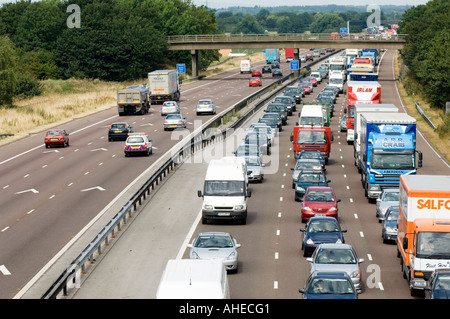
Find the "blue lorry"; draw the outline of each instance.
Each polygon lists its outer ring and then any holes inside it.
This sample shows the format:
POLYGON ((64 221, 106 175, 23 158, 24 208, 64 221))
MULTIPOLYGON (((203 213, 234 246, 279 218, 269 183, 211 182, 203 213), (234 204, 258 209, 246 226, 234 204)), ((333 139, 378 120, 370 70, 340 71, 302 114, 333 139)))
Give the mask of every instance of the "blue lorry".
POLYGON ((416 150, 416 119, 405 113, 361 113, 360 141, 361 169, 361 179, 366 195, 370 203, 376 200, 384 188, 394 188, 399 187, 400 175, 405 174, 416 174, 417 168, 422 166, 422 153, 416 150))
POLYGON ((279 49, 266 49, 264 50, 265 54, 265 59, 267 64, 270 64, 275 61, 280 62, 280 53, 279 49))
POLYGON ((373 57, 374 61, 374 67, 376 64, 377 66, 379 62, 378 58, 379 54, 378 49, 364 49, 361 51, 360 58, 369 57, 373 57))

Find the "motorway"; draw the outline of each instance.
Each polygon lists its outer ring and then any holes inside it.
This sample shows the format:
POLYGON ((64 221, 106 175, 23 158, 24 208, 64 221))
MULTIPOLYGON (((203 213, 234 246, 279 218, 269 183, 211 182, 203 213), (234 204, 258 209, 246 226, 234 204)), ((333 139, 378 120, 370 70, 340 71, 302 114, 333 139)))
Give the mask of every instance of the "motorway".
MULTIPOLYGON (((97 227, 97 233, 134 193, 152 166, 165 153, 178 142, 179 137, 173 138, 171 132, 163 132, 163 117, 159 114, 160 106, 154 105, 148 114, 140 116, 118 116, 116 107, 68 122, 58 127, 66 130, 70 135, 70 146, 65 148, 52 148, 46 149, 43 143, 44 132, 33 134, 28 137, 0 147, 0 287, 0 299, 20 298, 34 281, 71 247, 75 246, 83 236, 92 239, 92 225, 100 223, 97 227), (149 157, 139 157, 125 158, 123 152, 123 142, 108 142, 107 134, 110 124, 119 121, 128 121, 133 127, 135 132, 146 132, 153 141, 153 154, 149 157)), ((248 75, 240 75, 237 69, 226 73, 182 86, 181 111, 188 119, 187 130, 192 131, 199 122, 208 120, 212 115, 195 116, 195 105, 200 98, 213 98, 216 104, 218 113, 259 89, 248 87, 248 75)), ((267 86, 275 80, 265 74, 263 86, 267 86)), ((283 70, 288 73, 288 63, 282 63, 283 70)))
MULTIPOLYGON (((236 299, 300 299, 298 289, 304 286, 310 267, 302 255, 301 246, 302 235, 298 230, 304 226, 300 219, 300 203, 294 201, 294 192, 291 186, 291 169, 295 162, 289 137, 296 120, 292 115, 280 135, 270 159, 270 164, 266 169, 265 181, 261 184, 251 184, 252 196, 249 200, 249 212, 246 226, 223 222, 204 225, 200 223, 201 209, 201 199, 197 197, 196 191, 202 188, 207 162, 189 161, 181 166, 176 172, 161 188, 132 224, 72 298, 80 299, 123 298, 135 299, 144 298, 154 298, 167 258, 188 258, 187 243, 201 231, 225 231, 231 233, 242 246, 239 250, 239 273, 229 275, 231 298, 236 299)), ((359 299, 411 299, 406 280, 402 277, 395 244, 383 244, 381 237, 381 227, 375 215, 375 205, 367 202, 353 158, 353 146, 347 144, 345 134, 339 131, 338 122, 345 103, 345 95, 341 94, 337 101, 335 115, 331 121, 334 138, 331 157, 327 166, 327 176, 341 201, 339 205, 339 220, 342 228, 347 230, 345 236, 346 242, 352 245, 360 258, 366 259, 362 265, 363 275, 363 292, 359 295, 359 299)), ((386 51, 380 64, 379 79, 382 86, 382 103, 394 103, 404 112, 394 81, 393 68, 394 51, 386 51)), ((419 133, 416 147, 424 153, 424 163, 418 174, 449 174, 449 167, 419 133)), ((216 152, 221 154, 220 146, 213 146, 215 150, 204 150, 205 159, 216 152)), ((312 95, 303 99, 310 102, 326 83, 321 83, 312 95)), ((244 124, 245 128, 261 116, 262 110, 244 124)), ((232 149, 225 147, 226 155, 230 155, 232 149)))
MULTIPOLYGON (((115 108, 65 124, 64 128, 71 133, 71 146, 64 149, 44 149, 42 133, 1 147, 0 164, 1 183, 0 187, 1 217, 0 265, 10 273, 0 275, 0 298, 12 298, 72 240, 82 235, 86 226, 104 212, 106 207, 118 206, 130 197, 125 191, 132 190, 131 184, 178 140, 170 139, 171 134, 162 130, 162 119, 155 105, 149 115, 118 117, 115 108), (110 123, 121 120, 130 121, 136 131, 146 131, 152 139, 155 147, 152 157, 123 158, 122 142, 108 142, 106 136, 110 123)), ((202 225, 199 221, 201 202, 196 193, 202 186, 207 162, 185 163, 160 188, 156 194, 97 266, 72 298, 108 299, 113 298, 154 298, 159 280, 168 258, 187 258, 185 244, 200 231, 220 230, 230 232, 242 246, 239 251, 239 273, 228 275, 232 299, 251 298, 296 299, 301 297, 297 290, 305 283, 309 266, 300 251, 301 241, 299 207, 291 187, 291 169, 295 162, 288 137, 296 121, 293 115, 279 137, 277 151, 272 153, 264 183, 252 185, 247 225, 236 225, 225 223, 202 225)), ((340 223, 347 231, 345 238, 365 261, 363 265, 364 290, 360 298, 383 299, 410 298, 407 284, 401 275, 395 245, 382 244, 380 225, 375 217, 375 205, 367 203, 353 159, 353 146, 346 144, 345 133, 339 133, 338 122, 345 101, 342 93, 335 106, 335 115, 331 121, 334 138, 331 155, 326 174, 340 199, 340 223)), ((223 110, 255 90, 247 85, 248 75, 241 75, 235 70, 213 78, 182 86, 182 113, 188 117, 188 130, 193 129, 195 103, 199 98, 212 97, 223 110)), ((383 103, 392 103, 403 109, 395 85, 393 73, 393 51, 387 51, 383 58, 380 71, 383 103)), ((449 167, 419 134, 418 147, 424 154, 424 164, 418 174, 448 174, 449 167)), ((313 95, 305 97, 305 101, 311 101, 321 88, 315 88, 313 95)), ((260 113, 246 123, 248 125, 259 117, 260 113)), ((287 70, 287 63, 280 63, 287 70)))

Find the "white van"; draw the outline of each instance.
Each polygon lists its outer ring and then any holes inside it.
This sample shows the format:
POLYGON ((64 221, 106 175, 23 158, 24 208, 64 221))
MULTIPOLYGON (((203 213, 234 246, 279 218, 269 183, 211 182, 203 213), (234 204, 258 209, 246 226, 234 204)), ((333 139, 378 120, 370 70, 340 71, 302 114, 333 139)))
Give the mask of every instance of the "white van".
POLYGON ((339 88, 339 92, 342 93, 343 91, 344 84, 344 80, 341 73, 337 72, 335 73, 331 73, 330 72, 328 85, 331 86, 337 87, 339 88))
POLYGON ((213 220, 222 219, 238 220, 242 224, 246 224, 247 214, 247 198, 251 196, 251 192, 248 191, 248 179, 246 165, 243 166, 241 163, 231 163, 226 160, 210 160, 207 170, 205 179, 203 193, 200 189, 198 192, 198 197, 203 197, 202 214, 202 223, 206 224, 209 219, 213 220))
POLYGON ((241 60, 240 63, 240 73, 252 73, 252 69, 251 62, 250 60, 241 60))
POLYGON ((324 126, 325 122, 324 113, 322 109, 322 105, 318 104, 311 105, 305 104, 307 105, 303 105, 299 118, 298 126, 324 126))
POLYGON ((230 294, 227 273, 223 264, 222 260, 181 259, 172 259, 168 261, 159 284, 156 295, 156 299, 230 299, 230 294))

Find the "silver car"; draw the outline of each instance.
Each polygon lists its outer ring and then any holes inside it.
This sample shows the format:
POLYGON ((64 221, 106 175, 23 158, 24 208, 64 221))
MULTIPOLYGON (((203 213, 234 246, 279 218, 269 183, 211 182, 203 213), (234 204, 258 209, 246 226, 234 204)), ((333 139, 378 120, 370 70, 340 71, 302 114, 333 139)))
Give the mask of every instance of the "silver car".
POLYGON ((241 245, 237 243, 235 239, 228 233, 224 232, 202 232, 191 242, 193 243, 187 245, 190 249, 190 259, 220 259, 222 260, 227 271, 233 272, 237 272, 238 268, 238 254, 237 250, 241 245))
POLYGON ((168 114, 180 113, 180 109, 178 103, 174 101, 165 101, 162 106, 161 109, 161 116, 164 116, 168 114))
POLYGON ((377 198, 376 203, 376 216, 378 219, 380 224, 383 220, 384 220, 387 209, 391 206, 399 205, 399 188, 386 188, 388 189, 383 189, 379 197, 377 198))
POLYGON ((186 128, 186 117, 184 117, 180 114, 168 114, 164 120, 164 129, 165 131, 171 129, 182 128, 186 128))
POLYGON ((347 244, 332 244, 320 244, 315 250, 311 257, 306 260, 311 263, 310 265, 310 273, 317 271, 345 271, 350 277, 356 289, 361 291, 362 287, 362 277, 360 263, 364 262, 364 258, 358 258, 351 245, 347 244))
POLYGON ((277 131, 266 124, 264 123, 252 123, 249 127, 248 132, 256 131, 257 132, 264 132, 268 135, 269 139, 270 146, 274 145, 276 134, 277 131))
POLYGON ((298 177, 301 171, 305 170, 307 171, 316 170, 320 171, 321 170, 325 171, 326 170, 324 166, 320 161, 319 159, 298 159, 294 168, 290 168, 293 172, 292 177, 293 181, 292 186, 293 189, 297 183, 298 179, 298 177))
POLYGON ((216 107, 214 102, 210 99, 202 99, 198 101, 196 111, 197 115, 204 113, 216 114, 216 107))
POLYGON ((261 159, 257 156, 245 156, 246 166, 247 166, 248 178, 249 182, 251 181, 255 181, 262 182, 264 179, 264 174, 263 170, 264 164, 259 160, 261 159))
POLYGON ((347 119, 346 114, 343 114, 340 120, 340 132, 346 132, 347 130, 347 119))

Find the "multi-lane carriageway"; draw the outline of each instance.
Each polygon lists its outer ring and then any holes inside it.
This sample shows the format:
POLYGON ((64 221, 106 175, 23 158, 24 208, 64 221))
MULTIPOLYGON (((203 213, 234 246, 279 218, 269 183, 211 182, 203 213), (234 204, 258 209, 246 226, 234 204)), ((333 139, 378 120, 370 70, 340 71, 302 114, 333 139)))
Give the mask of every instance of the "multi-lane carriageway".
MULTIPOLYGON (((296 119, 292 117, 279 135, 276 171, 266 175, 265 183, 252 185, 247 225, 220 223, 205 225, 199 223, 201 200, 196 194, 197 189, 201 189, 207 163, 187 163, 180 166, 174 175, 165 182, 152 199, 88 277, 73 298, 153 298, 166 262, 170 258, 187 258, 185 244, 200 231, 220 230, 230 232, 242 245, 239 251, 239 272, 228 276, 232 298, 262 298, 291 299, 300 298, 298 290, 305 282, 309 267, 300 250, 301 243, 299 203, 295 202, 291 185, 291 168, 294 164, 289 136, 296 119)), ((0 166, 2 181, 0 195, 2 218, 1 223, 0 262, 11 274, 0 276, 1 298, 28 297, 25 287, 32 282, 34 275, 49 266, 49 260, 62 251, 67 242, 81 234, 80 230, 127 189, 131 189, 130 183, 172 145, 168 133, 162 131, 162 120, 157 110, 145 116, 123 118, 151 135, 156 149, 150 158, 123 158, 121 143, 107 143, 106 129, 110 123, 119 120, 113 109, 66 124, 71 134, 71 147, 46 154, 40 134, 2 148, 0 166), (35 188, 38 193, 21 191, 35 188)), ((410 297, 406 282, 401 275, 395 245, 382 244, 380 227, 375 216, 375 206, 367 202, 353 160, 352 146, 346 144, 345 133, 339 133, 338 122, 344 103, 344 94, 338 100, 332 126, 334 137, 327 175, 340 199, 340 224, 347 230, 346 241, 353 245, 359 256, 365 259, 363 266, 364 291, 359 298, 393 299, 410 297)), ((210 95, 219 106, 226 107, 236 102, 255 88, 248 88, 247 76, 238 74, 234 71, 213 79, 183 87, 181 108, 192 128, 196 100, 210 95)), ((393 71, 393 51, 386 51, 380 67, 383 103, 402 105, 395 86, 393 71)), ((420 174, 448 174, 449 167, 420 135, 417 146, 426 156, 420 174)), ((325 84, 321 84, 305 101, 310 101, 325 84)), ((246 125, 256 120, 261 114, 256 114, 246 125)))

